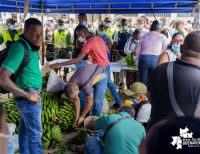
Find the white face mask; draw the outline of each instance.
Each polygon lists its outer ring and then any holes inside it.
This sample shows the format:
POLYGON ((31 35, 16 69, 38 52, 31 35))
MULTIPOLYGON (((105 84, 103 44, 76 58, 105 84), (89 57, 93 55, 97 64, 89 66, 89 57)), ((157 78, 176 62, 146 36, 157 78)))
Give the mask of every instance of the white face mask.
POLYGON ((85 43, 86 41, 87 40, 83 37, 81 35, 78 39, 80 42, 85 43))
POLYGON ((46 34, 49 35, 53 35, 53 33, 54 32, 50 31, 46 34))
POLYGON ((142 24, 138 25, 138 27, 139 29, 143 29, 144 28, 144 24, 142 24))
POLYGON ((94 32, 93 29, 94 28, 88 28, 88 31, 92 33, 94 32))
POLYGON ((110 27, 111 23, 106 23, 106 27, 110 27))

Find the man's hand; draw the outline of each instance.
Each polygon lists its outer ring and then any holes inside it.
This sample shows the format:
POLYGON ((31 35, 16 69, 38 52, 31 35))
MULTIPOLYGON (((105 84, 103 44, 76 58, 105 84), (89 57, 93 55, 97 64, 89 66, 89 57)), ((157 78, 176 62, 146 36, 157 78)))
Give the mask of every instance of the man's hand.
POLYGON ((39 97, 38 93, 32 93, 28 95, 28 98, 29 100, 34 102, 37 103, 40 101, 40 95, 39 97))
POLYGON ((57 63, 50 65, 50 68, 53 69, 60 69, 58 68, 63 67, 58 63, 57 63))
POLYGON ((78 125, 80 126, 84 121, 84 117, 82 116, 80 116, 78 120, 78 125))

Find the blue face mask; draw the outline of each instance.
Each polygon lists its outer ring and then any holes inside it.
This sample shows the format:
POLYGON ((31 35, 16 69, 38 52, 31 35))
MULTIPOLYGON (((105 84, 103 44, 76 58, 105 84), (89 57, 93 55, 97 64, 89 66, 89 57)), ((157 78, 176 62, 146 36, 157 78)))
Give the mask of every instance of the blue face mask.
POLYGON ((125 31, 127 28, 127 26, 122 26, 122 30, 125 31))
POLYGON ((85 26, 87 25, 87 20, 83 20, 82 24, 85 26))
POLYGON ((105 34, 105 32, 104 31, 100 31, 98 34, 100 35, 98 36, 104 36, 105 34))
POLYGON ((9 27, 11 30, 15 30, 15 24, 10 24, 9 27))
POLYGON ((131 100, 134 105, 138 105, 140 102, 136 99, 131 99, 131 100))
POLYGON ((159 21, 159 27, 158 25, 159 29, 161 29, 163 28, 163 22, 161 21, 159 21))
POLYGON ((176 52, 180 52, 181 48, 180 45, 175 44, 173 45, 172 46, 172 50, 176 52))

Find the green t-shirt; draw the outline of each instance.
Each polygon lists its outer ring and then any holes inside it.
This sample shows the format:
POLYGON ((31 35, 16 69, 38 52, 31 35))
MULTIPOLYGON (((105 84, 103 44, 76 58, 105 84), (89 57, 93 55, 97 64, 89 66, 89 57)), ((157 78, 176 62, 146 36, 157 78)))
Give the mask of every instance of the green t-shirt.
MULTIPOLYGON (((41 72, 39 66, 39 53, 38 51, 34 52, 33 51, 29 44, 25 41, 27 45, 30 58, 29 64, 28 65, 24 67, 23 72, 21 77, 17 77, 15 84, 20 88, 24 89, 25 88, 41 88, 42 82, 42 77, 41 72)), ((23 59, 24 55, 24 47, 21 43, 17 42, 10 47, 7 58, 5 60, 2 66, 14 74, 18 69, 23 59)), ((22 39, 21 37, 20 39, 22 39)))
POLYGON ((128 113, 124 112, 120 112, 119 114, 116 114, 104 116, 98 119, 94 122, 95 127, 104 131, 105 131, 108 126, 114 121, 120 118, 129 116, 130 118, 131 119, 125 119, 121 121, 112 127, 108 132, 105 138, 104 146, 104 150, 103 148, 105 154, 138 154, 138 147, 142 140, 145 136, 145 130, 143 126, 138 122, 133 119, 131 117, 128 113))

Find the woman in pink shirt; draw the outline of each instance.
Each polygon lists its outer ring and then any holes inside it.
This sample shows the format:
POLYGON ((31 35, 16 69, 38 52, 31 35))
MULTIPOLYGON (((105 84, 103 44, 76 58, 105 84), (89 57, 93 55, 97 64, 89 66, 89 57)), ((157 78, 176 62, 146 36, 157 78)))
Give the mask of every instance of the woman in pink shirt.
POLYGON ((139 70, 139 74, 140 82, 145 83, 143 84, 147 85, 148 79, 148 77, 150 73, 157 65, 158 58, 161 53, 165 51, 166 51, 168 44, 167 37, 159 32, 160 28, 162 28, 157 20, 154 20, 150 28, 150 32, 142 37, 139 44, 137 49, 136 50, 136 55, 139 61, 138 66, 139 70))

